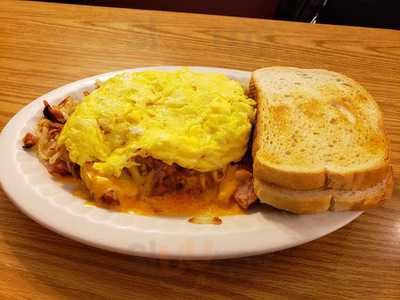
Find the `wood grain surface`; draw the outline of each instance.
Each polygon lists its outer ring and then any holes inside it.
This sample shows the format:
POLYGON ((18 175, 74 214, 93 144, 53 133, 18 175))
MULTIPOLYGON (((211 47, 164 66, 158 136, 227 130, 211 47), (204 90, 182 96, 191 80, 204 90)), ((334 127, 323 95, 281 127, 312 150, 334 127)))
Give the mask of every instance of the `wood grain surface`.
MULTIPOLYGON (((39 96, 56 87, 81 78, 118 69, 154 65, 194 65, 213 66, 251 70, 264 66, 283 65, 329 69, 345 73, 365 86, 379 103, 384 112, 387 131, 391 139, 393 161, 396 180, 400 174, 400 31, 321 25, 314 25, 240 18, 145 11, 124 9, 2 0, 0 6, 0 129, 22 107, 39 96)), ((302 246, 272 254, 234 260, 199 262, 165 261, 132 257, 105 252, 62 237, 42 227, 26 217, 11 204, 0 189, 0 299, 276 299, 400 299, 400 218, 399 189, 396 185, 395 197, 381 208, 369 211, 347 226, 325 237, 302 246)))

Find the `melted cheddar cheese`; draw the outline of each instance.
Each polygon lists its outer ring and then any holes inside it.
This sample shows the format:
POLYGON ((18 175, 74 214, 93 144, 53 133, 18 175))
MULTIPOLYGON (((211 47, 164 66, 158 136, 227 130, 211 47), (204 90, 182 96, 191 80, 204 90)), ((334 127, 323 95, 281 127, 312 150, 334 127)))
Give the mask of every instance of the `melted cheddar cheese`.
POLYGON ((130 168, 130 175, 122 173, 118 178, 113 176, 107 177, 101 174, 93 168, 90 164, 86 164, 81 169, 81 177, 92 199, 96 205, 126 212, 130 211, 144 215, 160 215, 169 216, 230 215, 243 213, 243 211, 232 198, 233 193, 235 192, 239 184, 250 176, 249 172, 243 169, 239 169, 234 165, 229 165, 223 170, 200 174, 199 181, 201 185, 201 193, 195 193, 178 191, 171 193, 167 193, 159 196, 149 195, 150 185, 154 175, 153 171, 143 176, 134 168, 130 168), (119 202, 118 206, 110 207, 101 202, 101 196, 112 190, 119 202), (207 176, 212 177, 212 184, 206 187, 207 176))

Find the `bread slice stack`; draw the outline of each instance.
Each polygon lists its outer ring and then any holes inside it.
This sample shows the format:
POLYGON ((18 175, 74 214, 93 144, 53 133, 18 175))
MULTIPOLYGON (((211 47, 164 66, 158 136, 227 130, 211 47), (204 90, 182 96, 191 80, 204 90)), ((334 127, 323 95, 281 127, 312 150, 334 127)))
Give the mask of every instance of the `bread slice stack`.
POLYGON ((360 84, 341 74, 329 71, 316 69, 302 69, 287 67, 271 67, 256 70, 252 75, 249 92, 257 101, 257 118, 252 151, 255 192, 261 201, 280 209, 296 213, 314 213, 326 211, 361 210, 378 206, 391 195, 393 187, 392 171, 389 158, 389 143, 384 131, 382 114, 377 104, 372 97, 360 84))

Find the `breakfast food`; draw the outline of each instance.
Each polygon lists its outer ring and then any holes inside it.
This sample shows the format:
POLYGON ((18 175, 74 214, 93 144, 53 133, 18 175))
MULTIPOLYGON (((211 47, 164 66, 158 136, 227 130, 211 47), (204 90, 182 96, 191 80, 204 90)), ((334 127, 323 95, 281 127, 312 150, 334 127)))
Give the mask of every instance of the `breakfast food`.
POLYGON ((56 106, 45 103, 43 114, 35 134, 29 133, 24 138, 24 147, 29 148, 37 144, 38 155, 51 173, 63 176, 72 175, 79 178, 89 193, 91 201, 101 206, 118 210, 132 210, 145 214, 176 215, 218 215, 239 213, 257 199, 253 191, 251 165, 244 159, 255 114, 255 101, 246 96, 241 84, 218 73, 199 73, 183 69, 176 71, 150 71, 120 74, 100 84, 97 89, 85 95, 80 103, 69 97, 56 106))
POLYGON ((84 188, 88 199, 99 206, 122 211, 173 216, 192 216, 190 222, 196 224, 218 224, 222 222, 217 216, 241 213, 259 198, 261 202, 294 213, 314 213, 327 211, 360 210, 378 206, 391 195, 393 187, 392 169, 390 165, 388 140, 384 132, 382 115, 377 104, 366 90, 353 80, 343 75, 325 70, 284 67, 271 67, 253 71, 247 96, 241 84, 219 73, 199 73, 184 69, 176 71, 150 71, 120 74, 105 81, 96 83, 96 89, 85 93, 81 102, 68 97, 55 106, 44 101, 43 117, 39 120, 36 132, 25 134, 22 147, 29 149, 33 147, 50 173, 56 176, 71 176, 77 178, 84 188), (258 109, 251 148, 248 143, 255 117, 255 105, 258 109))
POLYGON ((382 115, 377 104, 369 93, 357 83, 344 75, 324 70, 281 67, 272 67, 257 70, 253 72, 249 91, 257 101, 257 118, 252 151, 255 192, 260 200, 275 207, 296 213, 313 213, 331 210, 361 210, 379 205, 392 194, 392 171, 389 158, 389 143, 384 131, 382 115))

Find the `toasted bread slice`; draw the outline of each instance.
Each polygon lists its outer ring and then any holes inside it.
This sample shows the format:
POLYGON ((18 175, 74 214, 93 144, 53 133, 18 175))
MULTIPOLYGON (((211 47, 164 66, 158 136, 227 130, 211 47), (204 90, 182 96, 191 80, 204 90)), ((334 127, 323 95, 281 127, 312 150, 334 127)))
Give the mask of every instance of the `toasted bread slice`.
POLYGON ((384 200, 391 198, 393 187, 392 171, 389 171, 386 178, 376 185, 363 190, 351 191, 328 189, 322 189, 306 191, 294 190, 284 188, 271 184, 263 182, 257 179, 254 180, 254 186, 255 192, 261 202, 266 203, 280 209, 299 214, 314 213, 328 211, 363 210, 380 206, 384 200))
POLYGON ((366 90, 352 79, 334 72, 316 69, 302 69, 286 67, 272 67, 257 70, 253 72, 250 84, 250 93, 257 99, 257 119, 253 145, 254 175, 256 179, 295 190, 331 189, 346 190, 361 190, 375 186, 386 178, 390 170, 389 159, 389 143, 384 131, 382 114, 377 104, 366 90))

